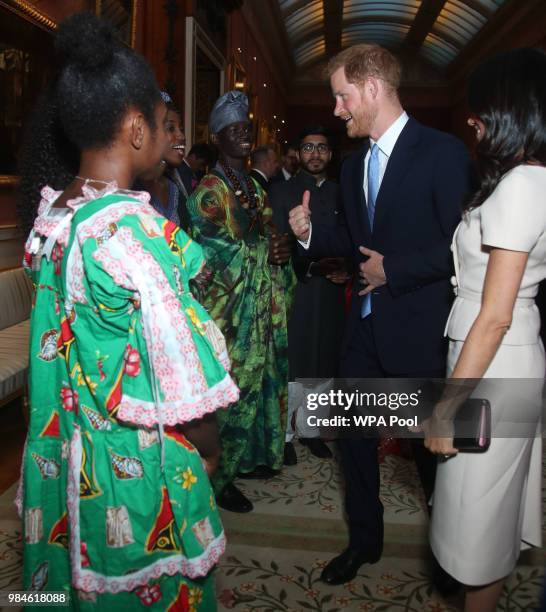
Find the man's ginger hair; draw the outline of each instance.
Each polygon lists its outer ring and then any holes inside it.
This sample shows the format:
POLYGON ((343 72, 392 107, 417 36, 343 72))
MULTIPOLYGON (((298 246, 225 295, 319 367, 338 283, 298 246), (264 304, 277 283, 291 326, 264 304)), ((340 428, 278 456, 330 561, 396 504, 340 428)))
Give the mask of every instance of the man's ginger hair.
POLYGON ((354 45, 345 49, 329 60, 325 71, 328 78, 339 68, 343 67, 347 81, 361 87, 369 76, 383 80, 390 95, 395 94, 400 84, 401 74, 401 66, 397 59, 386 49, 376 44, 363 44, 354 45))

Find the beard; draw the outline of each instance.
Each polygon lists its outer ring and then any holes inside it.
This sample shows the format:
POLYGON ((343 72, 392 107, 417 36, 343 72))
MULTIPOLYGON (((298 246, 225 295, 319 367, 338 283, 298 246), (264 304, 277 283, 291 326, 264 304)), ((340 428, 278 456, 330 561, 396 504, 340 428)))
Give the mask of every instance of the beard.
POLYGON ((324 173, 325 169, 327 165, 327 162, 323 160, 310 160, 307 162, 302 164, 303 168, 309 173, 313 175, 318 175, 324 173))
POLYGON ((350 138, 368 137, 375 121, 378 113, 377 109, 371 108, 365 108, 351 114, 352 118, 347 124, 347 133, 350 138))

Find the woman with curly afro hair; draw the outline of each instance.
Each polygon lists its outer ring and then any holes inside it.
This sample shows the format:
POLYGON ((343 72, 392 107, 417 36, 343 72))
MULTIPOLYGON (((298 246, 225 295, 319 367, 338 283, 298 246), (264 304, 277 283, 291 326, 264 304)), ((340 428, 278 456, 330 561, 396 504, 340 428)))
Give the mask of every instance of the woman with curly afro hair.
POLYGON ((230 366, 223 337, 202 306, 193 299, 188 284, 203 268, 202 250, 177 226, 151 207, 148 194, 129 190, 136 177, 158 166, 168 146, 167 111, 150 68, 142 58, 119 42, 111 26, 89 13, 79 13, 60 25, 55 42, 62 61, 56 81, 41 103, 25 150, 22 201, 29 221, 41 189, 41 200, 25 249, 25 265, 36 287, 30 334, 30 422, 17 501, 24 523, 24 590, 68 592, 72 609, 120 611, 138 609, 213 611, 216 607, 211 571, 225 548, 225 538, 209 479, 219 458, 215 411, 236 401, 239 392, 228 373, 230 366))

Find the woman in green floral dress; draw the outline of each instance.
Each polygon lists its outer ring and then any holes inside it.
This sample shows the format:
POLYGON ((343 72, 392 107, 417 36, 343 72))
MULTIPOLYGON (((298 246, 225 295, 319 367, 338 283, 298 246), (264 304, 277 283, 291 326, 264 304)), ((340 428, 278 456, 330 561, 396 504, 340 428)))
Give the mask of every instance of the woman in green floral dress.
POLYGON ((288 262, 291 250, 287 237, 276 235, 264 190, 244 172, 244 165, 250 150, 251 125, 248 120, 248 107, 246 95, 232 90, 217 101, 211 114, 210 129, 220 153, 220 160, 212 172, 203 179, 188 201, 193 237, 204 249, 208 267, 212 273, 212 280, 204 292, 203 303, 225 336, 232 365, 232 373, 241 391, 239 403, 219 415, 222 449, 219 469, 213 481, 219 505, 228 510, 246 512, 252 510, 252 504, 233 483, 236 474, 266 476, 282 466, 285 435, 288 379, 287 344, 287 316, 295 283, 292 267, 288 262))
POLYGON ((142 59, 115 41, 111 28, 90 14, 79 14, 61 25, 56 41, 66 60, 55 90, 62 127, 81 152, 79 175, 61 193, 45 186, 34 227, 26 244, 25 264, 37 289, 31 319, 30 362, 30 425, 24 456, 18 503, 24 522, 24 589, 70 592, 72 609, 122 611, 136 608, 208 612, 216 609, 211 571, 225 548, 225 538, 207 473, 215 462, 214 420, 209 415, 237 400, 239 391, 227 373, 230 366, 223 337, 211 319, 189 291, 189 280, 198 277, 204 262, 201 248, 173 223, 160 216, 149 203, 148 194, 126 191, 138 174, 159 163, 168 144, 165 128, 166 111, 150 69, 142 59))

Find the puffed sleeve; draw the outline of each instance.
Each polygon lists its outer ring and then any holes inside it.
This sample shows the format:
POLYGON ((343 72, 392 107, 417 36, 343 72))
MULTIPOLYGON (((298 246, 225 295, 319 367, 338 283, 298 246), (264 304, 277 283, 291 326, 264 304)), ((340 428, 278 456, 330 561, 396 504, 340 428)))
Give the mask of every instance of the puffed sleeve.
POLYGON ((192 240, 184 230, 172 221, 166 220, 163 226, 163 234, 172 251, 177 254, 180 260, 186 281, 193 279, 201 270, 205 262, 201 246, 192 240))
POLYGON ((194 322, 193 310, 184 302, 185 290, 181 281, 181 267, 161 231, 154 231, 152 220, 147 218, 145 228, 137 216, 125 215, 106 238, 86 240, 83 245, 85 268, 91 295, 98 305, 96 309, 108 339, 116 338, 117 356, 123 359, 119 389, 117 393, 117 418, 123 421, 150 427, 158 423, 173 425, 190 421, 237 401, 239 391, 217 358, 207 330, 215 324, 208 320, 194 322))
POLYGON ((546 201, 539 182, 534 179, 533 172, 534 168, 527 166, 518 166, 504 176, 495 190, 482 206, 480 212, 481 216, 482 244, 486 246, 524 252, 530 252, 546 229, 546 201))

